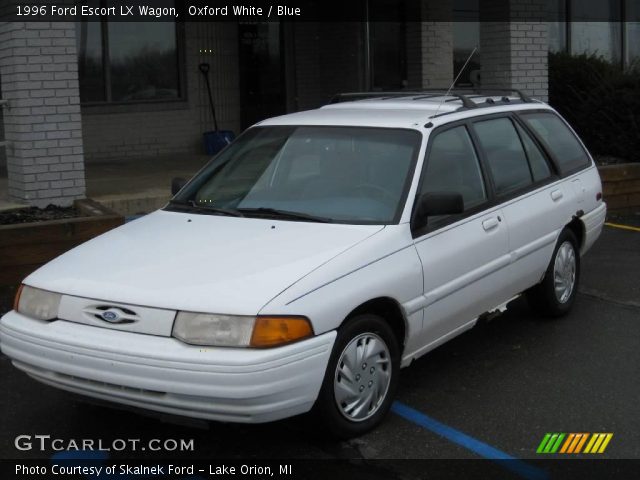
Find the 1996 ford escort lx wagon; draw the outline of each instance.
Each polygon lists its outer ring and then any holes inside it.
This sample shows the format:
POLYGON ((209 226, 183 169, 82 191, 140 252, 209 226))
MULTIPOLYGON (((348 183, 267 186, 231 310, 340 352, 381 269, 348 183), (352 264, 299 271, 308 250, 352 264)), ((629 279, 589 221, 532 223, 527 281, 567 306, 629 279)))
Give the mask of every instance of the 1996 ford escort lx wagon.
POLYGON ((394 94, 345 95, 324 108, 268 119, 247 130, 182 187, 164 208, 109 232, 65 253, 25 278, 13 309, 0 320, 0 347, 15 366, 41 382, 90 397, 171 414, 230 422, 266 422, 313 410, 332 433, 344 437, 362 434, 377 425, 389 410, 401 368, 474 325, 483 316, 502 309, 523 293, 542 317, 566 315, 576 299, 581 257, 600 235, 606 212, 599 175, 591 156, 568 124, 549 106, 518 93, 500 96, 405 92, 394 94))

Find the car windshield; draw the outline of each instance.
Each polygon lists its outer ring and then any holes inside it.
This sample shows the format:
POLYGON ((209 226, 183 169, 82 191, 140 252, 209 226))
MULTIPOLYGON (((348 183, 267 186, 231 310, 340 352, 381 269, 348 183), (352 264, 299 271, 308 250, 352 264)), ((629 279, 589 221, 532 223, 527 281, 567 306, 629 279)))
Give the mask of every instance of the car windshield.
POLYGON ((255 127, 247 131, 203 169, 170 203, 168 209, 189 208, 200 213, 277 218, 289 220, 387 224, 398 221, 421 141, 421 135, 414 130, 352 127, 292 126, 255 127))

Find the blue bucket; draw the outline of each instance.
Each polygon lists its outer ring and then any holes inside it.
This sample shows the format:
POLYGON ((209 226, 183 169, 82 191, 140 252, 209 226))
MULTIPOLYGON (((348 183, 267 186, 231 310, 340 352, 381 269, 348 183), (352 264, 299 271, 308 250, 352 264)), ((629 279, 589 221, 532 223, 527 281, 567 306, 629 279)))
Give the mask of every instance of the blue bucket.
POLYGON ((235 136, 233 132, 224 130, 220 130, 216 131, 211 131, 203 133, 203 136, 205 151, 207 155, 215 155, 226 146, 234 140, 235 136))

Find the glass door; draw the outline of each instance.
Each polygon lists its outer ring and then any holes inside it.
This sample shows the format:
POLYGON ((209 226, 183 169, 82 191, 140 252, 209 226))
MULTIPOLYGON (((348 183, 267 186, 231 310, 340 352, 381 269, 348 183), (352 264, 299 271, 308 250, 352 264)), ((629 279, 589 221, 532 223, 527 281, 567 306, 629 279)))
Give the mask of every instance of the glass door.
POLYGON ((240 22, 239 27, 239 39, 241 117, 242 130, 257 122, 266 118, 286 113, 286 90, 285 86, 281 28, 280 22, 240 22))

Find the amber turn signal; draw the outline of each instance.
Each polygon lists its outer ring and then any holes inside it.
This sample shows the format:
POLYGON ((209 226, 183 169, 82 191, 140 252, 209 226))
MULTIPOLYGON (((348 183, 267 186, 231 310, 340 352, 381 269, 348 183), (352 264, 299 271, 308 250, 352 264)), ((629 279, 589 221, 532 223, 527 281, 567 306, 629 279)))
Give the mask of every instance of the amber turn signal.
POLYGON ((306 317, 296 316, 259 316, 256 319, 251 339, 250 346, 261 348, 278 346, 312 336, 313 330, 309 321, 306 317))
POLYGON ((13 306, 13 310, 16 311, 18 311, 18 309, 20 298, 24 285, 25 284, 21 284, 18 289, 14 298, 13 306))

